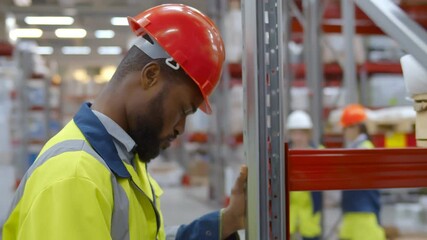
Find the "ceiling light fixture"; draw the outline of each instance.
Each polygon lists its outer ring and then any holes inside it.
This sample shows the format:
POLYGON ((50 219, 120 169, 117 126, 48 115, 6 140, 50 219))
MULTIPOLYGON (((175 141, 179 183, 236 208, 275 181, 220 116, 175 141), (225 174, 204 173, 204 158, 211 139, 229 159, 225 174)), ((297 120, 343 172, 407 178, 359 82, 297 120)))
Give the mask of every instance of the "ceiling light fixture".
POLYGON ((98 48, 98 54, 103 55, 119 55, 123 52, 122 51, 121 47, 117 46, 102 46, 98 48))
POLYGON ((67 16, 26 16, 24 20, 26 24, 31 25, 72 25, 74 22, 74 18, 67 16))
POLYGON ((87 55, 91 53, 91 48, 87 46, 65 46, 61 48, 63 54, 68 55, 87 55))
POLYGON ((53 54, 54 50, 53 47, 47 46, 39 46, 35 48, 35 52, 36 54, 45 55, 49 55, 53 54))
POLYGON ((110 22, 112 25, 119 26, 128 26, 128 21, 126 17, 115 17, 111 18, 110 22))
POLYGON ((87 31, 85 29, 77 28, 58 28, 60 29, 55 30, 55 35, 59 38, 83 38, 87 35, 87 31))
POLYGON ((96 30, 95 33, 94 32, 96 38, 101 38, 106 39, 113 38, 115 36, 115 32, 112 30, 96 30))
POLYGON ((9 34, 11 39, 22 38, 39 38, 43 35, 43 31, 41 29, 35 28, 18 28, 10 31, 9 34))
POLYGON ((13 1, 16 6, 21 7, 26 7, 31 6, 32 2, 31 0, 15 0, 13 1))

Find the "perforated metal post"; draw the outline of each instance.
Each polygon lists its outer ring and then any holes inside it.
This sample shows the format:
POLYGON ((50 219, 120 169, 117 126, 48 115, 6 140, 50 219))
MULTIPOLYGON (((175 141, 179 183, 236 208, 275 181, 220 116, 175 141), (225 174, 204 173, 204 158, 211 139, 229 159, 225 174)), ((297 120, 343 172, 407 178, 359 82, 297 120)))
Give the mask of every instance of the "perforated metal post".
POLYGON ((243 77, 245 96, 245 112, 246 118, 244 135, 246 154, 249 168, 248 193, 248 230, 246 235, 248 240, 257 239, 276 239, 281 240, 286 239, 287 225, 285 219, 286 214, 285 183, 285 176, 283 140, 283 101, 282 97, 283 87, 283 61, 282 57, 283 47, 283 35, 281 22, 282 12, 282 2, 270 0, 262 1, 253 0, 249 1, 242 1, 244 34, 243 77))

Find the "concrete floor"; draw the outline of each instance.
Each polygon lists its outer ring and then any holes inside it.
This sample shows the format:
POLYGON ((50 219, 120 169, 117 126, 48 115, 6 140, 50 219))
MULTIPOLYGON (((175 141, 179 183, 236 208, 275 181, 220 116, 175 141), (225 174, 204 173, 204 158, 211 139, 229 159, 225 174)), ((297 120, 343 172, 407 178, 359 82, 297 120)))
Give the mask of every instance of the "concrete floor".
MULTIPOLYGON (((163 188, 164 194, 161 199, 161 206, 164 219, 165 223, 165 226, 174 226, 183 224, 187 224, 198 218, 206 214, 219 209, 220 208, 216 208, 211 204, 209 204, 207 191, 209 190, 205 187, 194 187, 188 188, 176 187, 171 188, 163 188)), ((240 238, 245 240, 245 235, 244 231, 239 231, 240 238)))
POLYGON ((213 206, 209 205, 207 201, 207 189, 202 187, 188 188, 175 187, 173 188, 164 188, 164 193, 161 199, 161 207, 164 219, 165 226, 172 226, 176 225, 187 224, 199 217, 203 215, 211 212, 216 210, 213 206))

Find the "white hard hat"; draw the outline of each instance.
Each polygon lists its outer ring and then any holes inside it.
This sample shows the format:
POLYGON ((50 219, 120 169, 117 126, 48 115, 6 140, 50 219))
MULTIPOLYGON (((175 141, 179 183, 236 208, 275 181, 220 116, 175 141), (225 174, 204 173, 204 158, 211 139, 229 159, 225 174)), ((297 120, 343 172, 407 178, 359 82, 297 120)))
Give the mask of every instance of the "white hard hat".
POLYGON ((401 64, 405 81, 406 86, 408 91, 411 96, 427 93, 427 70, 411 55, 406 55, 401 58, 401 64))
POLYGON ((289 115, 287 121, 287 126, 286 126, 288 130, 301 129, 312 129, 313 125, 313 124, 310 117, 305 111, 297 110, 296 110, 289 115))

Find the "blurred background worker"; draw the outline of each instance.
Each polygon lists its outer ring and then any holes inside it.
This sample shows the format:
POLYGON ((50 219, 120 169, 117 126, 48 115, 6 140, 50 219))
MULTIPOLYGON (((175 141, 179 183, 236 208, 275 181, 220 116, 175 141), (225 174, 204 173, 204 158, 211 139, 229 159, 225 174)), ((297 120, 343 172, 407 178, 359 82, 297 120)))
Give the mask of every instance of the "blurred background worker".
MULTIPOLYGON (((290 193, 290 232, 294 239, 297 239, 299 234, 304 240, 316 240, 320 239, 321 233, 321 210, 322 202, 321 193, 319 192, 295 191, 290 193)), ((295 149, 313 149, 320 148, 312 143, 312 137, 311 133, 313 126, 312 120, 306 112, 297 110, 291 113, 287 120, 287 128, 290 139, 290 148, 295 149)))
MULTIPOLYGON (((342 191, 342 202, 343 220, 340 231, 340 239, 347 240, 381 240, 385 239, 385 233, 379 222, 380 210, 380 194, 378 190, 359 190, 355 191, 342 191)), ((344 128, 344 133, 345 147, 349 149, 369 149, 374 148, 374 146, 370 139, 365 122, 367 118, 367 114, 363 106, 356 104, 351 104, 345 108, 341 117, 341 123, 344 128)))

